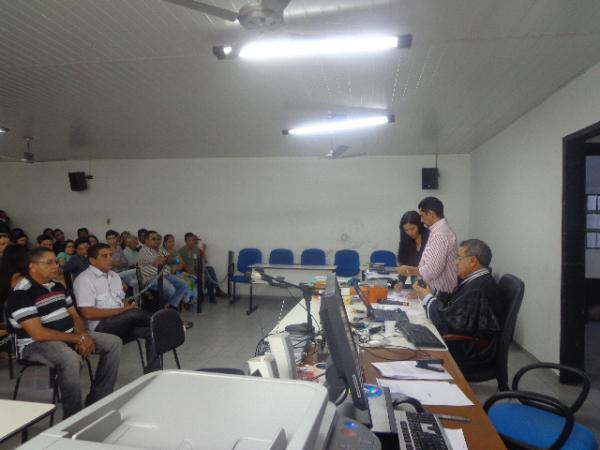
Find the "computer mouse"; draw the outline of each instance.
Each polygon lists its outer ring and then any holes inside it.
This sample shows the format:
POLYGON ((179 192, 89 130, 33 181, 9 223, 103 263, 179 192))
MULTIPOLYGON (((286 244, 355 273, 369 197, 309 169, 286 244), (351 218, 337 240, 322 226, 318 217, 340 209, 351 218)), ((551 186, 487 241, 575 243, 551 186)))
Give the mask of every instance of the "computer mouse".
POLYGON ((365 345, 372 348, 375 347, 380 347, 388 345, 390 345, 390 340, 387 338, 383 338, 381 339, 377 339, 369 340, 365 345))

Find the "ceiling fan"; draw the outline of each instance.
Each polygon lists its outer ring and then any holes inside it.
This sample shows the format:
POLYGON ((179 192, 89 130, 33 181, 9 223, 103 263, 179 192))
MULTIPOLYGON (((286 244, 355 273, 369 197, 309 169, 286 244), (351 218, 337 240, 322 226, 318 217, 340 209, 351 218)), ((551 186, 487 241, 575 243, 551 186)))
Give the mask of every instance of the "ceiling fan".
POLYGON ((31 164, 35 162, 34 154, 30 151, 30 144, 33 138, 28 136, 22 138, 26 141, 27 151, 23 152, 23 156, 20 158, 12 157, 8 156, 0 155, 0 159, 16 162, 23 162, 31 164))
POLYGON ((238 12, 194 0, 163 0, 172 3, 232 22, 238 21, 243 28, 247 30, 260 31, 271 31, 281 26, 284 22, 284 10, 292 0, 267 0, 251 1, 242 6, 238 12))
POLYGON ((366 155, 366 153, 360 153, 344 155, 344 154, 350 147, 347 145, 340 145, 334 148, 332 146, 328 153, 323 156, 323 158, 332 160, 337 159, 343 159, 362 156, 366 155))

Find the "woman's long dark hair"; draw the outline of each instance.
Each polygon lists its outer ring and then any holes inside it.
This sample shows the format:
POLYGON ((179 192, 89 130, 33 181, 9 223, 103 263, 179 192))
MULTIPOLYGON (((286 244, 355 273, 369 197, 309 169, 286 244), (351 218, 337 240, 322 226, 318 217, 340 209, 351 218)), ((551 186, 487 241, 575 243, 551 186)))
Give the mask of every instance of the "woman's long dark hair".
POLYGON ((406 234, 403 228, 404 225, 409 224, 417 226, 419 233, 422 237, 422 245, 424 245, 425 241, 424 237, 428 236, 429 232, 422 222, 419 213, 416 211, 408 211, 402 216, 399 227, 400 229, 400 242, 397 256, 399 264, 406 264, 411 248, 415 245, 415 241, 406 234))
POLYGON ((14 244, 6 248, 2 257, 2 262, 0 265, 0 304, 5 302, 10 292, 11 288, 10 284, 12 277, 16 273, 21 273, 24 277, 27 273, 27 255, 28 251, 25 247, 14 244))

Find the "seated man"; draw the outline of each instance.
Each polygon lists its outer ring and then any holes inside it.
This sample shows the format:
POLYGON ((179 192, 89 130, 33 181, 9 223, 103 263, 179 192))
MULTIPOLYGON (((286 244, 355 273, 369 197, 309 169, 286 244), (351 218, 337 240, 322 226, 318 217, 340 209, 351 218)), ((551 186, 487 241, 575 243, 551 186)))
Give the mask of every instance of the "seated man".
POLYGON ((94 353, 99 354, 100 358, 90 392, 85 401, 86 406, 112 393, 118 372, 122 343, 118 337, 107 334, 86 331, 84 324, 73 305, 70 297, 65 297, 64 286, 50 281, 58 275, 58 266, 55 253, 45 248, 37 248, 28 253, 28 275, 17 284, 7 300, 6 313, 17 338, 17 350, 23 359, 53 367, 57 370, 63 408, 64 419, 83 408, 80 373, 83 365, 83 358, 87 358, 94 353))
POLYGON ((82 272, 89 267, 89 262, 87 258, 87 252, 89 247, 89 243, 87 238, 79 238, 74 241, 75 251, 75 255, 71 256, 68 261, 64 264, 63 270, 65 277, 70 276, 74 279, 82 272))
POLYGON ((477 341, 449 341, 449 349, 461 368, 468 368, 469 362, 481 362, 494 356, 501 324, 505 315, 505 299, 495 280, 490 273, 489 269, 492 253, 488 245, 477 239, 470 239, 460 243, 456 260, 456 266, 460 282, 451 294, 441 293, 433 296, 428 286, 424 288, 415 283, 413 287, 422 300, 427 315, 442 334, 457 334, 475 337, 477 341))
POLYGON ((187 286, 185 282, 176 276, 171 274, 170 268, 166 264, 168 257, 166 251, 159 250, 160 244, 160 238, 157 232, 152 230, 148 232, 146 240, 140 250, 138 263, 142 274, 144 286, 150 284, 152 290, 156 290, 158 286, 158 276, 160 268, 163 275, 163 300, 167 306, 177 309, 187 292, 187 286))
POLYGON ((144 369, 144 373, 159 369, 159 362, 154 350, 150 326, 150 317, 144 312, 138 309, 135 303, 122 303, 125 296, 119 275, 111 270, 113 263, 113 255, 109 245, 100 243, 90 247, 87 252, 90 266, 78 276, 74 283, 74 291, 80 311, 81 316, 86 319, 89 330, 117 335, 125 344, 137 338, 144 338, 146 345, 146 357, 147 365, 144 369))
POLYGON ((42 234, 37 237, 37 246, 40 247, 48 248, 48 249, 53 251, 53 238, 50 236, 46 234, 42 234))
POLYGON ((219 297, 224 297, 227 295, 222 292, 218 284, 214 267, 208 265, 206 250, 206 244, 199 239, 195 234, 188 232, 184 234, 185 245, 178 250, 178 254, 184 264, 184 271, 192 275, 196 276, 197 272, 197 264, 198 258, 201 258, 204 266, 205 278, 204 282, 209 296, 210 303, 216 303, 215 295, 219 297))
POLYGON ((126 258, 128 263, 128 267, 134 267, 138 262, 139 253, 138 252, 139 243, 137 237, 132 235, 128 235, 125 242, 125 247, 123 253, 126 258))

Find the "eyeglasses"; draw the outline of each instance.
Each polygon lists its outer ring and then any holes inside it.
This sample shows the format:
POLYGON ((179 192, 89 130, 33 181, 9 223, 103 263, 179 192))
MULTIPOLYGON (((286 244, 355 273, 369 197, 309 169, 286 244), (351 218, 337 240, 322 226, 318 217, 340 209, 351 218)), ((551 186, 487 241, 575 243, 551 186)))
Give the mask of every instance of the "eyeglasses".
POLYGON ((50 259, 52 260, 48 260, 42 261, 43 260, 38 261, 34 261, 34 263, 49 265, 58 265, 58 263, 59 263, 57 259, 50 259))
POLYGON ((457 261, 459 261, 465 258, 469 258, 473 256, 471 255, 465 255, 463 256, 458 256, 454 259, 457 261))

